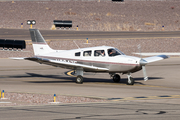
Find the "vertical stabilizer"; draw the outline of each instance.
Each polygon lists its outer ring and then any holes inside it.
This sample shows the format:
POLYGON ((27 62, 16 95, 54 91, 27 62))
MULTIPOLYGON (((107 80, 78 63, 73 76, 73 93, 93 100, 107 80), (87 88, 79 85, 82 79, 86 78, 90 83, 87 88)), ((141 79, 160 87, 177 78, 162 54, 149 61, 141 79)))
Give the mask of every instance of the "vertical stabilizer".
POLYGON ((31 38, 32 39, 32 43, 35 56, 36 55, 42 55, 47 54, 54 51, 54 50, 50 48, 48 44, 46 42, 41 34, 38 29, 29 29, 31 38))

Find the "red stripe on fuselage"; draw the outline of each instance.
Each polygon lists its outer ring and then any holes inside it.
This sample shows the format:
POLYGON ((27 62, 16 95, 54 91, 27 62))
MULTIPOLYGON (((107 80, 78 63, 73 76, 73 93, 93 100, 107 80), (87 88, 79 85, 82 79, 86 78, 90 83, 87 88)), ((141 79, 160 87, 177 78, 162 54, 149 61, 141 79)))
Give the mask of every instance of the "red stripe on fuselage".
POLYGON ((36 56, 42 58, 43 58, 56 60, 57 59, 66 60, 70 60, 80 62, 86 62, 90 63, 88 62, 95 63, 99 63, 112 64, 120 64, 132 66, 136 66, 139 64, 129 64, 123 63, 109 62, 105 62, 97 61, 85 60, 75 59, 63 58, 57 57, 43 56, 36 56))

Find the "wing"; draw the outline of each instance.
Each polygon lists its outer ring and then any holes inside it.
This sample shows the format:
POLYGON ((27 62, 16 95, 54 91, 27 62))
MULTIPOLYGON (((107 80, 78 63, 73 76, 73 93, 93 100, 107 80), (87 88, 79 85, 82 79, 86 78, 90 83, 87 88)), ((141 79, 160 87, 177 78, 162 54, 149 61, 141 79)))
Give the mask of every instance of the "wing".
POLYGON ((156 55, 158 56, 146 57, 148 58, 143 58, 143 60, 147 61, 149 63, 161 60, 169 58, 169 56, 165 55, 156 55))
POLYGON ((41 64, 45 64, 57 67, 65 68, 70 69, 83 68, 85 70, 97 72, 105 72, 110 70, 106 68, 97 67, 95 66, 86 65, 77 63, 73 63, 67 62, 59 61, 48 59, 41 58, 35 57, 30 57, 28 58, 9 58, 11 59, 20 60, 25 59, 23 60, 28 60, 37 62, 41 64))
POLYGON ((163 54, 171 56, 172 55, 180 55, 180 53, 178 52, 163 52, 161 53, 156 52, 152 53, 132 53, 135 54, 145 56, 150 56, 159 55, 163 54))

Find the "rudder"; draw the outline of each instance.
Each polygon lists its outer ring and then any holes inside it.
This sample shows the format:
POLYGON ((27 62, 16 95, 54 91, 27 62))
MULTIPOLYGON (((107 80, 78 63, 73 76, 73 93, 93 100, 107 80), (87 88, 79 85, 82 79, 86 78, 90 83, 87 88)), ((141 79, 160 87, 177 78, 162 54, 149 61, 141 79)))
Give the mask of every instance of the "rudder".
POLYGON ((34 52, 34 55, 38 55, 36 56, 41 55, 47 54, 54 51, 54 50, 50 48, 48 44, 46 42, 38 29, 29 29, 31 38, 32 39, 32 43, 34 52))

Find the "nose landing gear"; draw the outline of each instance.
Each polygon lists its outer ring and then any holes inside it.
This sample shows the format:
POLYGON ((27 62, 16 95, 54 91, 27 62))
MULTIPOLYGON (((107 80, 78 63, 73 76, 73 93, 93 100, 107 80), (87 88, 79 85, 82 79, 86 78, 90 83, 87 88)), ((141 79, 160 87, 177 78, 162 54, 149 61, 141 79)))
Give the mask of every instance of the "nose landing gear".
POLYGON ((130 73, 128 73, 127 76, 128 76, 127 85, 134 85, 134 80, 130 73))

